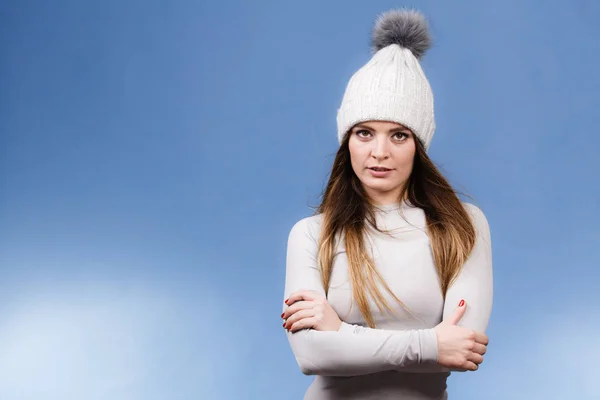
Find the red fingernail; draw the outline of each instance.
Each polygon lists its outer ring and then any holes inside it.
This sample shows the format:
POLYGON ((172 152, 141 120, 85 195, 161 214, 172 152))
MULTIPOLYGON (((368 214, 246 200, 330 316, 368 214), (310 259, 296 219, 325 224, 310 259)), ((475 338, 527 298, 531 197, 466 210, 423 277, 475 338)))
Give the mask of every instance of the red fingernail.
POLYGON ((286 326, 285 321, 282 325, 285 329, 285 324, 286 326))
POLYGON ((464 300, 461 300, 459 304, 459 307, 462 307, 464 304, 464 300))
POLYGON ((286 299, 285 302, 287 304, 289 299, 286 299))
POLYGON ((282 319, 284 317, 284 313, 282 313, 281 316, 282 319))

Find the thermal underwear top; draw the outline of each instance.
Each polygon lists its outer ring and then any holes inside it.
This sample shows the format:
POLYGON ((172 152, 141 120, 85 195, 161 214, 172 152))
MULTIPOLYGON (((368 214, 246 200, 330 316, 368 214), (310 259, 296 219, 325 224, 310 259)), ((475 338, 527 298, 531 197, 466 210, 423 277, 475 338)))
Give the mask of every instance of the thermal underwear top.
MULTIPOLYGON (((438 342, 434 327, 455 311, 462 298, 468 307, 457 325, 485 333, 492 309, 493 286, 490 229, 486 217, 479 208, 469 203, 463 204, 476 229, 476 242, 459 275, 448 289, 444 300, 434 262, 423 210, 404 201, 397 204, 376 206, 375 213, 377 226, 388 233, 380 233, 366 222, 365 243, 380 275, 406 308, 393 299, 385 289, 379 286, 379 290, 394 312, 381 311, 369 296, 369 304, 375 323, 375 328, 368 327, 353 298, 343 237, 337 241, 327 299, 342 321, 339 331, 318 331, 314 329, 305 329, 295 332, 285 331, 299 368, 305 375, 316 375, 305 395, 304 400, 360 399, 433 400, 447 399, 447 379, 452 371, 438 364, 438 342)), ((318 214, 299 220, 292 228, 288 236, 284 299, 294 292, 308 290, 325 295, 317 262, 317 251, 322 215, 318 214)))

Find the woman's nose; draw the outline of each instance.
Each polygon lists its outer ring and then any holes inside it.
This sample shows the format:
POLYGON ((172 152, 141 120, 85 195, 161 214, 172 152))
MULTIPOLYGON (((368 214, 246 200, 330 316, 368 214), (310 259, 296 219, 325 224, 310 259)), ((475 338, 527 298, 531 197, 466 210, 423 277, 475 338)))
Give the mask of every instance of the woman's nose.
POLYGON ((377 159, 383 159, 387 158, 388 154, 388 150, 386 140, 377 139, 372 141, 373 147, 371 151, 372 156, 377 159))

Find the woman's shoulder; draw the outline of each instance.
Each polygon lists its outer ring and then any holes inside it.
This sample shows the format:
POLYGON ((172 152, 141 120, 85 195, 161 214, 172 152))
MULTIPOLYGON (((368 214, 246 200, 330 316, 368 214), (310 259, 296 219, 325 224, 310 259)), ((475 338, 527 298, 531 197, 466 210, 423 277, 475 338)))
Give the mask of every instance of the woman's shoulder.
POLYGON ((322 214, 315 214, 310 216, 304 217, 294 223, 290 231, 289 236, 290 238, 301 237, 305 237, 316 241, 320 233, 321 225, 323 217, 322 214))
POLYGON ((462 204, 468 214, 475 218, 486 218, 482 208, 472 203, 467 202, 462 200, 462 204))
POLYGON ((485 216, 481 208, 475 204, 464 201, 462 201, 462 204, 465 209, 471 216, 475 217, 480 216, 480 215, 485 217, 485 216))
POLYGON ((476 229, 481 232, 489 232, 489 224, 486 216, 482 209, 478 206, 471 203, 466 202, 462 201, 463 206, 471 218, 476 229))

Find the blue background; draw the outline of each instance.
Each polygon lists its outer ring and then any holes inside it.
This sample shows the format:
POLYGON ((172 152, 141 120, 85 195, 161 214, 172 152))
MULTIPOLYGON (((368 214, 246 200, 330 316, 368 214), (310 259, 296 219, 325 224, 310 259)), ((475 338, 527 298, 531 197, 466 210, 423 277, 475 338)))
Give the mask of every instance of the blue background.
POLYGON ((280 324, 287 235, 293 224, 317 205, 337 147, 334 118, 349 77, 370 58, 370 29, 377 14, 403 5, 417 7, 429 17, 434 45, 422 62, 435 93, 437 130, 429 153, 456 188, 471 195, 489 218, 493 241, 495 289, 494 308, 488 332, 491 342, 486 360, 479 372, 452 375, 448 388, 452 399, 598 399, 600 240, 599 136, 596 131, 599 101, 600 3, 592 0, 566 1, 439 2, 345 1, 103 1, 3 1, 0 8, 0 400, 59 399, 300 399, 311 380, 299 371, 280 324))

